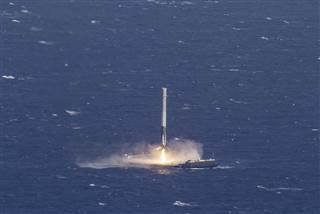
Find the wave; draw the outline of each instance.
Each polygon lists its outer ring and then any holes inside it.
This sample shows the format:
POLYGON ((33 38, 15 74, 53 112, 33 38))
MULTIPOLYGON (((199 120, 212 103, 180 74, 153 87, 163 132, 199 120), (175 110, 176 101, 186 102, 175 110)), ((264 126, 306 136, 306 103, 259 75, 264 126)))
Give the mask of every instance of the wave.
POLYGON ((172 204, 175 206, 182 207, 190 207, 199 206, 197 204, 193 203, 188 203, 180 201, 176 201, 172 204))
POLYGON ((15 79, 15 77, 11 75, 3 75, 2 78, 11 80, 15 79))
POLYGON ((71 116, 74 116, 80 114, 80 112, 72 110, 65 110, 65 112, 71 116))
POLYGON ((215 169, 230 169, 234 168, 234 166, 222 165, 217 165, 219 166, 215 167, 215 169))
POLYGON ((269 188, 262 185, 257 185, 257 188, 262 189, 266 191, 276 192, 281 191, 300 191, 304 190, 302 188, 292 187, 277 187, 269 188))

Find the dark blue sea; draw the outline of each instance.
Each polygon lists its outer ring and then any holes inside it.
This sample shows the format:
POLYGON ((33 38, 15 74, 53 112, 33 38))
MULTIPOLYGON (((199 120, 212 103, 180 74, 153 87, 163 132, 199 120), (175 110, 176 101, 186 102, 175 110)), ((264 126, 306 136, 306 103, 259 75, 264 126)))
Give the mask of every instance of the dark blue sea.
POLYGON ((137 0, 0 0, 0 214, 106 214, 139 213, 162 214, 168 213, 211 214, 320 214, 319 130, 319 3, 315 0, 137 0), (192 140, 202 144, 205 158, 215 157, 219 164, 218 168, 197 170, 121 167, 97 169, 80 167, 77 161, 101 158, 125 151, 137 144, 155 144, 160 143, 161 87, 168 87, 168 139, 180 138, 192 140))

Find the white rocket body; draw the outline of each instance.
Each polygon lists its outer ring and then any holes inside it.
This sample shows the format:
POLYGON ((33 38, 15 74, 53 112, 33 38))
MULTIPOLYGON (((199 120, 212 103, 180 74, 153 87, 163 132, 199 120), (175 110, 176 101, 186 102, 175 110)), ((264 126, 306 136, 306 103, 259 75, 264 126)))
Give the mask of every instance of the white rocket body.
POLYGON ((167 113, 167 88, 162 88, 162 112, 161 129, 161 139, 162 147, 164 147, 165 148, 167 144, 166 127, 167 113))

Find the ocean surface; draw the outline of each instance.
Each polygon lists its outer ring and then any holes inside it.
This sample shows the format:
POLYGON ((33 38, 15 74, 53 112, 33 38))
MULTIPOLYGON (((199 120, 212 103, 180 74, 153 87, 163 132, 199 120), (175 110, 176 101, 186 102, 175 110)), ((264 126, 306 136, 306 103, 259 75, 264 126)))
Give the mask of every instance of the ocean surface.
POLYGON ((319 135, 319 3, 315 0, 174 0, 0 0, 0 214, 51 214, 140 213, 259 214, 263 213, 284 214, 320 214, 319 135), (125 168, 83 168, 78 165, 79 161, 89 161, 128 151, 136 145, 160 143, 161 87, 168 87, 168 137, 192 140, 202 144, 204 158, 215 157, 220 164, 218 168, 202 170, 125 168))

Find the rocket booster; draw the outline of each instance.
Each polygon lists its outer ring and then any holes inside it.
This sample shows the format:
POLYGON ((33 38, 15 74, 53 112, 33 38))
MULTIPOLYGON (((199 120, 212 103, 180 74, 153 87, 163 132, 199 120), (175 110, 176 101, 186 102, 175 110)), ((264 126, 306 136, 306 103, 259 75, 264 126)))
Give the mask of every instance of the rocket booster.
POLYGON ((166 127, 167 111, 167 88, 162 88, 162 112, 161 129, 161 137, 162 147, 165 148, 167 144, 166 127))

